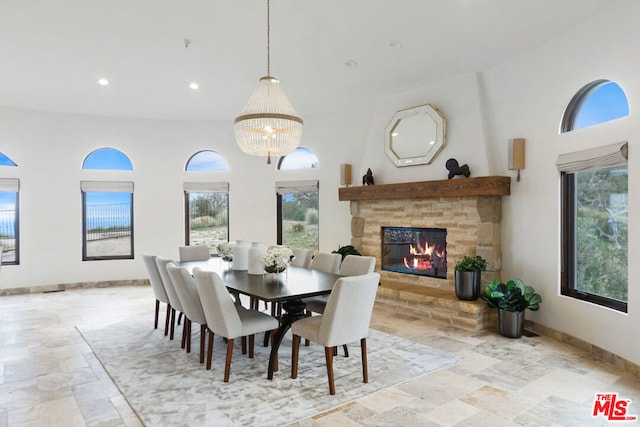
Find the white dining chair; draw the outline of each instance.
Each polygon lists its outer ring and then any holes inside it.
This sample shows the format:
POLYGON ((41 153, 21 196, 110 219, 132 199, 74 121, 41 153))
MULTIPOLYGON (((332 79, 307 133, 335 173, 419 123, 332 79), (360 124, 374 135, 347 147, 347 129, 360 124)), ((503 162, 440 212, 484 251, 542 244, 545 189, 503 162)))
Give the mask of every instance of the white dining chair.
POLYGON ((368 370, 366 350, 366 340, 380 277, 379 273, 371 273, 364 275, 345 277, 338 279, 329 298, 324 313, 320 316, 307 317, 293 323, 291 327, 293 337, 291 378, 297 379, 299 350, 301 338, 308 339, 325 347, 325 355, 330 394, 335 395, 335 383, 333 369, 333 360, 337 347, 360 340, 363 378, 363 382, 368 383, 368 370))
POLYGON ((190 354, 191 348, 191 327, 193 322, 200 324, 200 363, 204 363, 205 345, 205 333, 207 326, 206 318, 203 311, 199 294, 193 277, 189 271, 184 268, 179 267, 170 263, 167 268, 170 277, 174 285, 177 294, 181 302, 185 314, 184 324, 186 340, 186 352, 190 354))
POLYGON ((195 245, 191 246, 179 246, 179 262, 196 261, 207 260, 211 257, 209 248, 205 246, 195 245))
POLYGON ((290 262, 291 266, 306 268, 308 268, 311 260, 312 255, 312 251, 307 249, 302 249, 299 248, 295 249, 291 249, 294 255, 294 259, 290 262))
MULTIPOLYGON (((176 265, 172 260, 157 256, 156 263, 171 306, 171 311, 170 330, 169 339, 173 341, 174 337, 175 321, 176 311, 182 313, 184 312, 182 305, 171 278, 168 272, 168 265, 176 265)), ((182 348, 186 347, 184 329, 183 327, 182 344, 182 348)))
POLYGON ((316 270, 331 273, 338 274, 342 258, 340 254, 329 253, 319 252, 314 255, 309 265, 309 269, 316 270))
POLYGON ((279 327, 279 321, 274 317, 256 310, 246 309, 239 305, 235 304, 222 279, 217 273, 204 271, 196 267, 193 271, 196 284, 201 300, 202 307, 206 318, 209 333, 208 342, 206 370, 211 369, 214 335, 218 334, 227 339, 227 346, 224 377, 224 383, 229 381, 234 342, 237 337, 249 337, 249 359, 254 357, 254 348, 255 334, 268 331, 273 331, 279 327))
POLYGON ((164 333, 165 337, 168 333, 169 323, 171 311, 171 305, 156 263, 156 256, 148 254, 143 254, 142 256, 149 279, 155 298, 155 312, 154 329, 158 328, 159 311, 161 302, 166 304, 165 328, 164 333))

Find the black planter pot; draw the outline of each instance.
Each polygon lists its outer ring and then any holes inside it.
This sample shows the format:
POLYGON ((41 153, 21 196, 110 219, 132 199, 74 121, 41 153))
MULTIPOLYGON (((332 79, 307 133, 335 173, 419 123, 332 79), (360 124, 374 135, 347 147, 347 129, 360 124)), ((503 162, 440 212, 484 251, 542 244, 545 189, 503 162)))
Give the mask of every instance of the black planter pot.
POLYGON ((499 330, 501 335, 510 338, 520 338, 524 333, 525 313, 524 311, 518 312, 513 312, 501 309, 499 309, 499 330))
POLYGON ((481 280, 481 272, 477 271, 455 271, 455 292, 458 299, 472 301, 478 299, 480 294, 481 280))

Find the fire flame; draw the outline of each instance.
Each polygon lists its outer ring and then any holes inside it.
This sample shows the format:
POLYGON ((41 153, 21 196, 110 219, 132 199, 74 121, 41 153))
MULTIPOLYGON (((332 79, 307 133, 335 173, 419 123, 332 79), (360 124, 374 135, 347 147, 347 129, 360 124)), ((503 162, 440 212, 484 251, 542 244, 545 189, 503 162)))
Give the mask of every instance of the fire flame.
POLYGON ((413 256, 411 258, 404 257, 403 262, 406 268, 412 270, 430 270, 434 268, 434 263, 439 264, 445 256, 443 248, 436 248, 436 245, 431 246, 427 243, 423 246, 418 242, 415 246, 411 244, 409 253, 413 256))

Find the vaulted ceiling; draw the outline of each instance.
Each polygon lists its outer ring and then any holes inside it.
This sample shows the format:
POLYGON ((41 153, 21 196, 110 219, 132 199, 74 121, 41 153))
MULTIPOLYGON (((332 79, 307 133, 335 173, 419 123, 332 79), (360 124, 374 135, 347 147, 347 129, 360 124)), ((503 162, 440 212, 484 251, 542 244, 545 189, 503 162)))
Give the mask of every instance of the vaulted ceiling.
MULTIPOLYGON (((239 113, 261 76, 266 75, 266 0, 1 0, 0 5, 0 106, 111 116, 174 119, 231 119, 239 113), (96 80, 107 77, 109 86, 99 86, 96 80), (189 82, 198 82, 199 90, 188 89, 189 82)), ((468 73, 487 70, 546 43, 588 21, 615 2, 607 0, 271 0, 271 74, 279 78, 288 97, 300 116, 355 108, 391 94, 468 73)))

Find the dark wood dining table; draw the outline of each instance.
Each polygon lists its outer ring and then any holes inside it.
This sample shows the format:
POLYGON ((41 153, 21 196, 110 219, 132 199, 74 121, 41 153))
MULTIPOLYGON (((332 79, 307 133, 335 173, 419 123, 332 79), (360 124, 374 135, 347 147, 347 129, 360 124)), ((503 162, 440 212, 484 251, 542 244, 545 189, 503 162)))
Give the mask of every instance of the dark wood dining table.
POLYGON ((182 262, 177 264, 192 272, 196 266, 205 271, 213 271, 219 274, 231 292, 241 294, 271 303, 281 303, 284 311, 280 321, 280 326, 272 340, 269 362, 268 379, 273 379, 274 370, 277 370, 277 358, 279 347, 284 336, 295 321, 304 317, 305 303, 301 300, 305 298, 330 294, 336 281, 341 275, 329 273, 304 268, 289 266, 285 272, 279 273, 267 273, 260 275, 251 275, 246 271, 236 271, 231 269, 229 263, 223 261, 219 258, 211 258, 211 260, 182 262))

